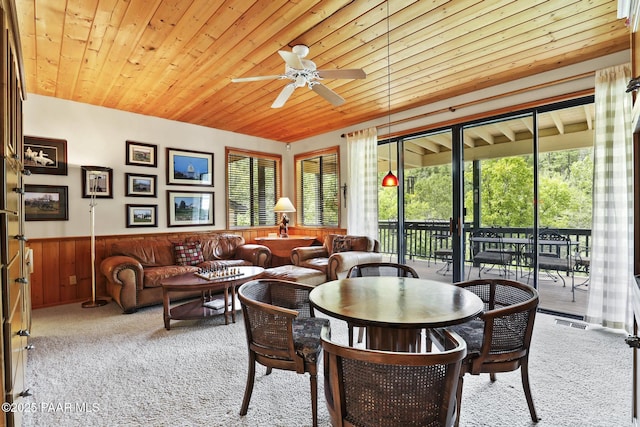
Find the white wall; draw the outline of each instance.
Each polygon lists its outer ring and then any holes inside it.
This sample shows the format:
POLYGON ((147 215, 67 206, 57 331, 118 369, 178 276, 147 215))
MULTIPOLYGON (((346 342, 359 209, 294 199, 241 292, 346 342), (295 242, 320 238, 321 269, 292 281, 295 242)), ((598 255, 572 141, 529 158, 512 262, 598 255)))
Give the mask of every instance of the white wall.
MULTIPOLYGON (((26 221, 26 238, 81 236, 90 236, 89 199, 82 198, 81 169, 82 164, 113 167, 113 199, 97 199, 96 216, 96 235, 139 234, 167 231, 167 190, 213 190, 215 203, 215 229, 226 229, 225 194, 225 146, 284 155, 283 162, 289 157, 284 143, 193 125, 48 97, 29 94, 24 105, 24 135, 67 140, 68 176, 36 174, 25 177, 25 184, 68 185, 69 207, 69 221, 26 221), (166 147, 194 150, 214 153, 214 188, 166 185, 166 147), (158 204, 158 228, 126 228, 125 204, 148 204, 158 204), (158 145, 158 164, 156 168, 126 165, 126 140, 158 145), (125 197, 125 173, 157 174, 157 198, 135 197, 125 197)), ((207 229, 207 226, 170 228, 182 231, 207 229)))
MULTIPOLYGON (((69 185, 69 221, 27 222, 26 232, 27 238, 74 236, 90 235, 89 200, 81 197, 81 164, 113 167, 113 181, 114 199, 99 199, 96 211, 96 235, 138 234, 167 231, 166 190, 191 190, 203 187, 166 186, 166 147, 181 148, 214 153, 215 229, 226 229, 224 154, 225 146, 278 154, 283 155, 283 194, 292 198, 294 194, 294 175, 293 158, 295 154, 340 145, 341 183, 348 182, 346 141, 340 134, 368 127, 387 124, 386 118, 363 123, 309 138, 290 144, 290 150, 284 143, 224 131, 47 97, 29 94, 24 106, 24 135, 64 139, 68 142, 68 176, 34 175, 24 178, 27 184, 69 185), (139 204, 158 203, 159 228, 125 228, 125 204, 139 204), (158 199, 125 197, 125 176, 127 172, 158 175, 157 187, 158 199), (158 168, 153 168, 125 165, 127 140, 158 145, 158 168)), ((415 120, 390 128, 394 132, 464 118, 475 114, 574 92, 595 87, 593 75, 548 87, 528 91, 466 107, 459 107, 466 103, 509 93, 628 62, 630 58, 628 52, 621 52, 538 75, 427 105, 391 116, 391 121, 412 117, 423 116, 415 120), (455 111, 431 113, 456 106, 455 111)), ((341 227, 347 228, 347 211, 343 208, 341 214, 341 227)), ((178 228, 185 231, 206 229, 200 226, 178 228)), ((349 187, 349 192, 358 191, 349 187)), ((381 133, 386 134, 386 127, 381 133)))

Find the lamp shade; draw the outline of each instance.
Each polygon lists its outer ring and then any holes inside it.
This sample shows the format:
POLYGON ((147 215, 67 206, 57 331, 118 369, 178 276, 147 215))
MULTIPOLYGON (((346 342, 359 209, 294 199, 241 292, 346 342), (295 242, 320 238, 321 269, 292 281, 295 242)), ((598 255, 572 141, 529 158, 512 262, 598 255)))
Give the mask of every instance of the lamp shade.
POLYGON ((296 210, 292 203, 288 197, 281 197, 276 204, 274 208, 274 212, 296 212, 296 210))
POLYGON ((397 187, 398 185, 398 180, 396 176, 390 171, 389 171, 387 175, 383 178, 381 185, 384 187, 397 187))

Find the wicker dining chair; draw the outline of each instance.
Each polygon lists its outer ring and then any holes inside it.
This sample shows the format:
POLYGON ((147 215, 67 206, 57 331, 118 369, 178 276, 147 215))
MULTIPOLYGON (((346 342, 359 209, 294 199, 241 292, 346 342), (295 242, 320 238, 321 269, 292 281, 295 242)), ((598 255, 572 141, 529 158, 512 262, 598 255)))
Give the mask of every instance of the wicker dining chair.
POLYGON ((309 293, 314 287, 306 284, 274 279, 258 279, 243 284, 238 291, 238 297, 242 305, 249 355, 247 381, 240 415, 246 415, 250 401, 254 384, 256 362, 266 367, 266 375, 270 374, 273 368, 294 371, 301 374, 308 372, 310 376, 311 399, 313 426, 317 426, 317 369, 321 353, 321 332, 330 337, 330 325, 328 319, 315 318, 313 308, 309 302, 309 293))
POLYGON ((529 384, 528 365, 529 350, 539 298, 537 291, 531 286, 508 279, 478 279, 454 284, 472 292, 482 299, 485 309, 478 318, 462 324, 446 328, 455 332, 467 342, 468 352, 462 364, 457 392, 458 411, 460 411, 463 385, 463 376, 468 373, 474 375, 489 373, 492 382, 496 380, 496 373, 513 371, 520 369, 522 383, 531 418, 534 422, 538 421, 529 384))
POLYGON ((392 427, 419 426, 452 426, 456 418, 456 391, 461 363, 466 354, 466 343, 454 333, 444 331, 443 351, 430 353, 393 352, 362 349, 344 346, 330 341, 326 334, 321 338, 324 352, 324 388, 327 407, 333 427, 346 426, 373 427, 386 426, 392 427))
MULTIPOLYGON (((376 277, 385 276, 418 278, 417 272, 411 267, 407 265, 389 262, 375 262, 373 263, 364 263, 353 266, 347 273, 347 278, 360 277, 376 277)), ((348 342, 351 347, 353 344, 353 331, 354 325, 350 323, 348 325, 348 342)), ((358 335, 358 343, 362 342, 364 335, 364 327, 360 327, 358 335)))

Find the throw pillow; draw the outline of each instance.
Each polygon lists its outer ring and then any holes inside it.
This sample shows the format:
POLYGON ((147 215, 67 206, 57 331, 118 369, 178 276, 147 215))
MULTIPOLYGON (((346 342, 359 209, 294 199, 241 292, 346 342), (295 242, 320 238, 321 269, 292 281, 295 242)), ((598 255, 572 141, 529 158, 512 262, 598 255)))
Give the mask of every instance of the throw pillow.
POLYGON ((335 238, 333 242, 333 252, 335 253, 349 251, 351 250, 351 240, 349 239, 338 237, 340 238, 335 238))
POLYGON ((204 262, 204 259, 202 251, 200 242, 185 242, 181 243, 174 243, 175 264, 184 266, 187 265, 193 266, 204 262))

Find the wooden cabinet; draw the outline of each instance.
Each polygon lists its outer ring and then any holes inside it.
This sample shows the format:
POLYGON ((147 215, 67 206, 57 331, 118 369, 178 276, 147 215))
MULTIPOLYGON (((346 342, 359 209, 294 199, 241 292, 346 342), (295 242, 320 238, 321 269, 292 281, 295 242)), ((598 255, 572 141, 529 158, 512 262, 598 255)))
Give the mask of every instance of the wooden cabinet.
MULTIPOLYGON (((2 161, 0 168, 2 186, 0 192, 0 256, 2 284, 0 299, 2 310, 2 365, 3 403, 14 404, 17 409, 29 393, 25 376, 25 370, 27 359, 29 330, 31 326, 31 310, 28 268, 26 264, 26 251, 24 235, 23 166, 21 156, 23 150, 22 117, 22 102, 24 98, 19 43, 17 36, 14 3, 8 0, 2 0, 0 13, 2 17, 3 27, 0 37, 2 89, 3 93, 1 104, 2 118, 1 134, 3 141, 1 145, 2 161)), ((21 411, 3 411, 0 417, 0 425, 16 426, 21 424, 21 411)))
POLYGON ((255 238, 256 243, 267 246, 271 250, 272 256, 271 266, 274 267, 291 264, 291 250, 298 247, 310 246, 316 240, 316 236, 295 235, 291 235, 287 238, 275 237, 259 237, 255 238))

